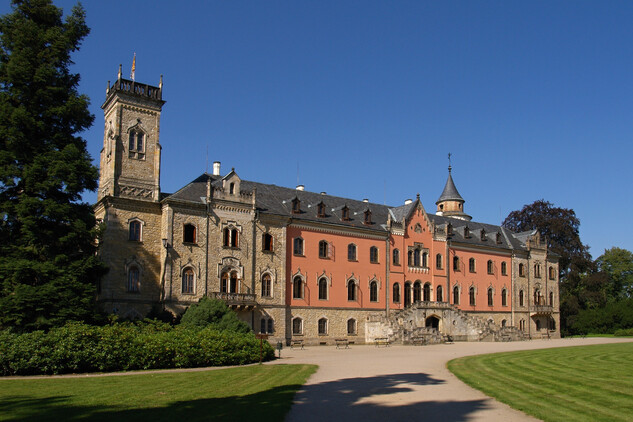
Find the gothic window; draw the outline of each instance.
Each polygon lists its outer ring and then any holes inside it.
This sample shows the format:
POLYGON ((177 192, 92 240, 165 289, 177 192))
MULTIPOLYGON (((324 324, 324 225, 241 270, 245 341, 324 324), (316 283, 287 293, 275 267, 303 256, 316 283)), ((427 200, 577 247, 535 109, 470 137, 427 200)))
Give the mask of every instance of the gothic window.
POLYGON ((303 286, 303 281, 301 277, 300 276, 296 276, 293 280, 293 298, 296 299, 301 299, 304 297, 303 286))
POLYGON ((376 281, 372 281, 370 284, 370 301, 375 302, 379 301, 378 300, 378 287, 376 281))
POLYGON ((143 132, 136 130, 132 130, 129 134, 129 158, 144 159, 145 155, 144 135, 143 132))
POLYGON ((194 225, 192 224, 185 224, 183 228, 183 242, 186 243, 196 243, 196 229, 194 225))
POLYGON ((347 334, 350 335, 356 335, 357 331, 357 324, 355 319, 349 319, 347 322, 347 334))
POLYGON ((135 241, 140 242, 142 239, 141 235, 142 233, 142 223, 138 220, 133 220, 129 222, 129 240, 131 241, 135 241))
POLYGON ((422 289, 420 281, 416 281, 413 286, 413 302, 420 302, 422 299, 422 289))
POLYGON ((323 278, 319 279, 318 286, 318 292, 319 300, 327 300, 328 298, 328 283, 326 277, 321 277, 323 278))
POLYGON ((437 286, 436 293, 436 301, 438 302, 442 302, 443 300, 443 291, 442 286, 437 286))
POLYGON ((524 305, 524 294, 523 290, 520 290, 519 293, 519 306, 523 307, 524 305))
POLYGON ((266 273, 262 276, 261 291, 261 296, 264 297, 272 297, 272 286, 271 275, 267 273, 266 273))
POLYGON ((519 276, 521 277, 525 277, 525 268, 524 264, 520 263, 519 266, 519 276))
POLYGON ((398 266, 400 265, 400 253, 399 249, 394 249, 392 253, 393 257, 392 262, 393 260, 393 265, 398 266))
POLYGON ((355 244, 349 244, 348 247, 348 260, 351 261, 356 261, 357 259, 357 249, 355 244))
POLYGON ((326 259, 329 257, 328 251, 329 247, 329 245, 327 241, 323 240, 319 242, 319 258, 326 259))
POLYGON ((431 287, 430 283, 426 283, 424 284, 423 293, 423 300, 428 302, 429 301, 431 300, 430 293, 431 295, 431 287))
POLYGON ((460 287, 456 286, 453 289, 453 302, 455 305, 459 305, 460 301, 459 300, 459 288, 460 287))
POLYGON ((293 319, 292 324, 292 334, 295 335, 301 335, 303 332, 303 323, 302 319, 297 317, 293 319))
POLYGON ((328 329, 327 319, 325 318, 320 318, 318 321, 318 334, 321 335, 327 335, 327 327, 328 329))
POLYGON ((182 293, 185 294, 193 294, 194 292, 194 273, 192 269, 188 268, 183 271, 182 280, 182 293))
POLYGON ((239 234, 237 228, 230 227, 226 227, 223 231, 223 245, 226 247, 237 248, 239 245, 239 234))
POLYGON ((129 292, 136 293, 140 292, 140 271, 138 267, 133 265, 128 268, 128 276, 127 291, 129 292))
POLYGON ((555 280, 555 272, 554 267, 549 266, 549 279, 551 280, 555 280))
POLYGON ((549 306, 552 307, 553 307, 553 292, 550 292, 549 295, 549 306))
POLYGON ((425 251, 422 255, 422 267, 427 268, 428 266, 428 253, 426 252, 425 251))
POLYGON ((357 299, 357 288, 355 280, 349 280, 348 282, 347 289, 348 297, 348 301, 356 301, 357 299))
POLYGON ((236 271, 232 271, 230 272, 226 272, 222 273, 221 280, 221 284, 220 289, 222 293, 237 293, 238 289, 238 280, 236 271))
POLYGON ((420 267, 420 249, 416 248, 413 252, 413 266, 418 267, 420 267))
POLYGON ((506 262, 502 262, 501 265, 501 274, 504 276, 508 275, 507 274, 507 264, 506 262))
POLYGON ((378 263, 378 248, 374 246, 373 245, 370 249, 370 262, 373 263, 378 263))
POLYGON ((501 327, 506 327, 507 323, 507 320, 505 319, 504 318, 501 322, 501 327))
POLYGON ((507 306, 507 290, 504 288, 501 293, 502 306, 507 306))
POLYGON ((293 239, 293 253, 294 255, 303 256, 304 252, 304 242, 302 238, 298 237, 293 239))
POLYGON ((460 270, 460 266, 459 257, 455 256, 453 259, 453 271, 455 272, 459 272, 460 270))
POLYGON ((540 278, 540 263, 539 265, 538 263, 534 265, 534 277, 536 278, 540 278))
POLYGON ((542 300, 541 293, 539 289, 535 289, 534 294, 534 304, 537 305, 542 305, 542 300))
POLYGON ((273 236, 269 233, 263 233, 262 238, 262 250, 268 252, 272 252, 273 250, 273 236))
POLYGON ((488 304, 488 306, 493 306, 493 289, 491 288, 489 288, 487 292, 488 304))
POLYGON ((493 262, 492 260, 488 260, 487 263, 487 273, 490 274, 494 274, 494 267, 493 262))
POLYGON ((393 286, 392 299, 394 303, 399 303, 400 301, 400 287, 399 283, 395 283, 393 286))
POLYGON ((474 258, 470 258, 469 261, 469 272, 474 273, 476 272, 475 260, 474 258))
POLYGON ((476 304, 475 289, 474 287, 470 287, 469 292, 469 302, 471 306, 474 306, 476 304))
POLYGON ((438 253, 437 255, 436 253, 436 268, 438 269, 442 269, 442 255, 438 253))

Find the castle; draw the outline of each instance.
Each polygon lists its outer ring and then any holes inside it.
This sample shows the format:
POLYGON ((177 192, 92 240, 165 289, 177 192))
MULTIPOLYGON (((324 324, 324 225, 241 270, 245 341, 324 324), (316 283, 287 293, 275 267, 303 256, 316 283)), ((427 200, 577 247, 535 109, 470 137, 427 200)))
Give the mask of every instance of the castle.
POLYGON ((446 184, 436 204, 436 213, 427 213, 419 198, 394 207, 310 192, 299 186, 293 189, 241 179, 234 169, 222 176, 220 162, 214 162, 212 174, 205 173, 171 195, 160 191, 161 144, 159 135, 162 106, 162 77, 158 88, 121 78, 121 71, 112 87, 109 82, 103 109, 105 121, 96 216, 106 226, 98 251, 110 270, 98 287, 98 301, 103 309, 126 318, 141 318, 155 308, 180 313, 205 295, 223 300, 255 331, 269 334, 272 341, 304 340, 308 344, 332 344, 340 337, 356 343, 368 343, 381 336, 404 341, 415 333, 448 335, 465 340, 500 339, 503 331, 531 337, 559 337, 558 256, 549 251, 536 232, 514 233, 500 226, 475 222, 464 211, 464 202, 452 179, 450 166, 446 184))

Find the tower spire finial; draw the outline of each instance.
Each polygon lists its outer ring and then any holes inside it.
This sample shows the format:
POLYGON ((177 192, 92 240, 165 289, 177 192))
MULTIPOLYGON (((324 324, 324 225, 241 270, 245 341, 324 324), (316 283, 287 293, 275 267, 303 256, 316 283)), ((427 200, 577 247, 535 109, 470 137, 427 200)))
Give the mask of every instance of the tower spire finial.
POLYGON ((448 156, 448 157, 449 164, 448 169, 450 175, 452 169, 451 164, 451 155, 452 155, 449 151, 448 156))
POLYGON ((122 76, 122 64, 119 64, 118 74, 117 79, 120 80, 122 76))

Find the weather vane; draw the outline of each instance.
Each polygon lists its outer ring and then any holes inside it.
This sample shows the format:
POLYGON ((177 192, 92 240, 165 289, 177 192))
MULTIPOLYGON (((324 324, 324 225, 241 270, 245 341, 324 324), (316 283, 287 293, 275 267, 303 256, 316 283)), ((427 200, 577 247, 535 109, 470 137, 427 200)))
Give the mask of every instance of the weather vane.
POLYGON ((449 152, 448 155, 449 165, 448 169, 450 174, 452 168, 451 165, 451 155, 453 155, 449 152))

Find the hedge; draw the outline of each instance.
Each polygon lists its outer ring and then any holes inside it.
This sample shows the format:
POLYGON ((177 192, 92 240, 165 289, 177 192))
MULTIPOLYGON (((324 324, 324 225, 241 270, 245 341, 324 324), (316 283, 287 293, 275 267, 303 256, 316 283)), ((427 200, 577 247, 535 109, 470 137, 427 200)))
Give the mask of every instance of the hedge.
MULTIPOLYGON (((247 334, 216 330, 211 327, 199 329, 181 327, 171 328, 167 324, 157 323, 148 324, 116 323, 106 326, 95 326, 74 322, 61 327, 52 329, 46 333, 42 331, 20 334, 0 330, 0 370, 3 375, 26 375, 120 371, 148 369, 182 368, 247 364, 259 361, 260 343, 251 332, 247 334)), ((274 359, 274 351, 270 343, 264 342, 263 360, 274 359)))

